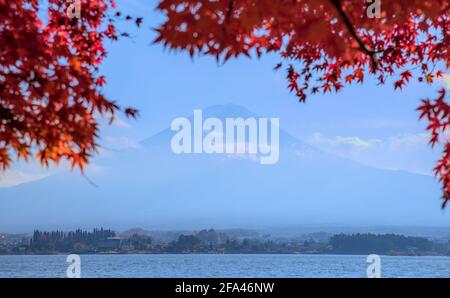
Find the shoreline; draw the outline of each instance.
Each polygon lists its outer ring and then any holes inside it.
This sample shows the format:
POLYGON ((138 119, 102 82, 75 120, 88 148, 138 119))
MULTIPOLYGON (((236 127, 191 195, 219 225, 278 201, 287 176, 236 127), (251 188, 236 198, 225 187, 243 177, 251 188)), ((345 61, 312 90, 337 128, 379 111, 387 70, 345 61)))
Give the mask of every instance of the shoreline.
MULTIPOLYGON (((193 253, 143 253, 125 253, 121 252, 111 253, 83 253, 69 252, 65 253, 61 252, 62 253, 50 253, 46 254, 42 253, 30 254, 31 253, 23 254, 0 254, 0 257, 5 256, 67 256, 72 254, 76 254, 82 256, 105 256, 118 255, 122 256, 127 255, 179 255, 194 255, 198 256, 203 255, 203 256, 208 255, 267 255, 286 255, 309 256, 367 256, 375 253, 357 253, 353 254, 349 253, 266 253, 268 252, 260 253, 207 253, 203 252, 193 253)), ((450 255, 428 254, 376 254, 382 257, 443 257, 450 258, 450 255)))

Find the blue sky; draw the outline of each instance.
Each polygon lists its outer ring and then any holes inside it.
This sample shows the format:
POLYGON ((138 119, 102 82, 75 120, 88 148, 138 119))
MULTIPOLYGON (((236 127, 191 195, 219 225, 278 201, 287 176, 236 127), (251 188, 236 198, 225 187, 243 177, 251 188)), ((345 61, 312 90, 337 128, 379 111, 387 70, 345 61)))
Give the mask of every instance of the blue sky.
MULTIPOLYGON (((101 135, 104 148, 123 148, 137 146, 138 142, 168 127, 174 118, 191 114, 194 109, 220 104, 233 103, 241 105, 262 116, 280 117, 280 126, 293 135, 323 150, 370 165, 384 168, 405 170, 419 173, 430 174, 435 161, 439 156, 439 150, 433 150, 427 145, 428 135, 425 131, 425 122, 419 123, 416 109, 421 98, 434 97, 443 82, 430 86, 422 84, 412 84, 402 91, 394 91, 392 85, 379 86, 371 79, 364 84, 347 87, 337 94, 311 96, 306 104, 300 104, 294 96, 287 91, 284 71, 275 72, 271 69, 280 61, 277 55, 268 55, 261 59, 241 58, 229 61, 224 65, 217 64, 215 60, 209 57, 190 58, 184 53, 171 52, 151 43, 155 36, 151 29, 161 23, 163 17, 154 11, 157 1, 131 0, 120 0, 119 7, 126 13, 144 17, 144 23, 140 30, 125 26, 134 38, 129 40, 125 39, 115 43, 108 43, 108 57, 102 68, 108 83, 104 90, 110 98, 116 100, 123 106, 132 106, 139 109, 141 117, 137 121, 124 119, 121 114, 113 125, 103 127, 101 135)), ((43 171, 34 163, 26 164, 15 164, 12 170, 0 176, 0 186, 8 186, 42 177, 52 172, 43 171)))

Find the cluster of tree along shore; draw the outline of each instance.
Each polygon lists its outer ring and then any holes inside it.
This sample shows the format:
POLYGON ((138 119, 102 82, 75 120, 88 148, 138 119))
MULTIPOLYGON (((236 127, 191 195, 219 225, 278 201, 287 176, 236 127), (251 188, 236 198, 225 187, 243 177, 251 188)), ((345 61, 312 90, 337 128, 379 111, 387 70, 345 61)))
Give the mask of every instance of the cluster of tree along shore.
POLYGON ((337 234, 328 236, 330 237, 285 239, 273 238, 269 235, 257 236, 250 233, 236 236, 236 233, 229 233, 212 229, 177 235, 173 240, 164 240, 160 237, 154 237, 138 232, 120 234, 112 230, 103 228, 90 231, 78 230, 66 232, 62 231, 42 231, 36 230, 31 237, 21 236, 20 240, 12 241, 12 236, 7 234, 0 234, 0 254, 48 254, 71 253, 85 254, 118 253, 128 254, 151 253, 158 254, 171 253, 194 254, 192 253, 241 254, 366 254, 401 255, 450 255, 450 240, 438 241, 422 237, 414 237, 395 234, 360 234, 337 234))

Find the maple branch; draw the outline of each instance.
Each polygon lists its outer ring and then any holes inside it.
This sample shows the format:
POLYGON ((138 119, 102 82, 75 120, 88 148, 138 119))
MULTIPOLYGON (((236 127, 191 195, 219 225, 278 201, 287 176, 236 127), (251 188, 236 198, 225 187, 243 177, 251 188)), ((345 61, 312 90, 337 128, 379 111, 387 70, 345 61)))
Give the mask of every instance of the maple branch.
POLYGON ((361 50, 366 53, 370 57, 372 64, 372 66, 376 69, 378 69, 379 64, 376 56, 376 52, 365 43, 357 33, 352 23, 342 8, 340 1, 341 0, 330 0, 331 4, 335 7, 352 37, 356 40, 361 50))
POLYGON ((228 6, 226 17, 226 18, 225 22, 228 23, 229 19, 231 16, 232 12, 234 8, 234 1, 231 1, 228 6))

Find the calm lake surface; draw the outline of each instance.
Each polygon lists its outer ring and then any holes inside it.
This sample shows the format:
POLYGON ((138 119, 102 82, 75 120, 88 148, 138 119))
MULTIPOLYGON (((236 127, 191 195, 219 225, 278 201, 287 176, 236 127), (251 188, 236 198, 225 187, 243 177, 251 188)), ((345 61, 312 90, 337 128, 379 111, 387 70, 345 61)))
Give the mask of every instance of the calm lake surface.
MULTIPOLYGON (((81 277, 243 277, 366 277, 366 271, 367 267, 366 256, 342 255, 81 255, 81 277)), ((0 256, 0 277, 65 277, 67 267, 66 256, 60 255, 38 256, 34 255, 26 256, 0 256)), ((381 256, 381 269, 382 277, 450 277, 450 257, 415 257, 381 256)))

